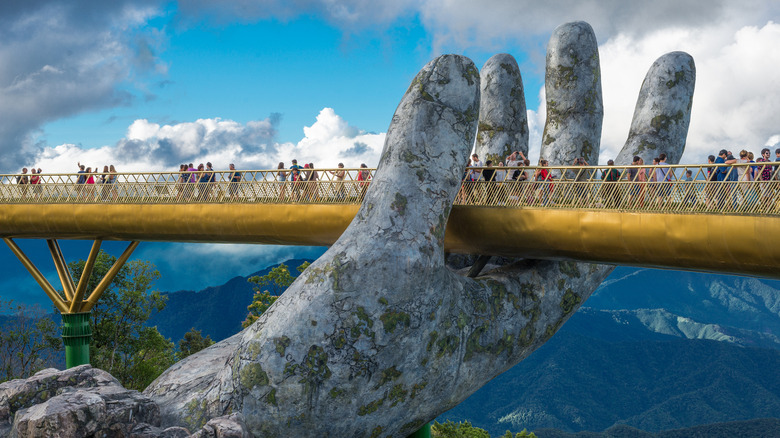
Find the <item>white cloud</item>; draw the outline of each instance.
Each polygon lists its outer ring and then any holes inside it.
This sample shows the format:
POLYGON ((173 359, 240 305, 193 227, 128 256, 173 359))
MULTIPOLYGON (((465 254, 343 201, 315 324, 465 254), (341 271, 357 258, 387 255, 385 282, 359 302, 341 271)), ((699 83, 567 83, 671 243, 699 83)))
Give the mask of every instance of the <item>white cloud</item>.
POLYGON ((116 145, 92 149, 83 148, 77 145, 67 144, 45 148, 36 158, 34 167, 40 167, 47 173, 74 172, 78 161, 90 167, 114 164, 120 172, 139 171, 176 171, 180 163, 199 163, 212 162, 216 169, 226 169, 231 162, 244 169, 275 169, 278 162, 284 162, 288 166, 294 157, 301 163, 314 163, 319 168, 335 168, 338 162, 344 162, 346 167, 358 167, 362 162, 374 167, 378 162, 384 142, 384 134, 367 133, 351 126, 331 108, 325 108, 317 115, 315 123, 303 129, 305 136, 297 143, 278 143, 274 141, 276 118, 272 117, 243 124, 230 120, 215 118, 168 125, 162 125, 143 119, 136 120, 128 127, 126 137, 118 141, 116 145))
POLYGON ((656 58, 670 51, 681 50, 693 55, 697 74, 690 128, 683 162, 704 162, 706 156, 722 148, 732 149, 743 148, 757 152, 767 140, 780 132, 776 116, 780 110, 780 83, 777 79, 776 69, 780 62, 780 25, 771 21, 761 26, 735 26, 731 24, 703 28, 660 32, 637 39, 622 34, 605 42, 600 48, 605 114, 602 138, 602 161, 614 157, 625 142, 639 89, 647 71, 656 58))

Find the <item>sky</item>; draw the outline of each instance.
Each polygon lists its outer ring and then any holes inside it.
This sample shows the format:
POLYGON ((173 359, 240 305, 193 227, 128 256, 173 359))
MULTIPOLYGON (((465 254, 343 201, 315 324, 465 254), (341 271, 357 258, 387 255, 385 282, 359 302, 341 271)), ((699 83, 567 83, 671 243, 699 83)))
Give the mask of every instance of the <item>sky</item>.
MULTIPOLYGON (((393 112, 416 73, 434 57, 447 52, 469 56, 479 68, 495 53, 509 53, 517 59, 523 78, 529 118, 531 159, 537 158, 544 120, 544 65, 546 44, 556 25, 581 19, 592 24, 599 44, 605 117, 600 162, 613 158, 625 142, 642 79, 655 59, 677 49, 693 55, 697 76, 687 147, 682 163, 699 163, 719 148, 758 150, 780 144, 780 49, 780 2, 769 0, 602 0, 565 0, 541 2, 530 0, 345 0, 190 0, 172 1, 146 0, 3 0, 0 7, 0 173, 16 173, 23 167, 43 168, 44 173, 74 172, 78 162, 94 167, 114 164, 119 171, 177 170, 180 163, 212 162, 217 171, 232 163, 243 169, 271 168, 295 158, 321 167, 376 165, 393 112)), ((135 255, 155 262, 164 277, 157 283, 161 290, 196 289, 223 283, 234 275, 246 275, 271 263, 302 254, 316 257, 323 249, 264 246, 142 243, 135 255), (202 269, 207 259, 212 268, 202 269)), ((0 281, 0 287, 21 292, 13 296, 24 302, 42 294, 7 249, 0 249, 0 261, 7 261, 11 275, 0 281)), ((68 259, 86 258, 90 242, 66 242, 62 249, 68 259)), ((23 247, 45 264, 44 242, 23 242, 23 247)), ((123 247, 108 243, 106 248, 117 256, 123 247)), ((55 271, 41 266, 48 277, 55 271)))

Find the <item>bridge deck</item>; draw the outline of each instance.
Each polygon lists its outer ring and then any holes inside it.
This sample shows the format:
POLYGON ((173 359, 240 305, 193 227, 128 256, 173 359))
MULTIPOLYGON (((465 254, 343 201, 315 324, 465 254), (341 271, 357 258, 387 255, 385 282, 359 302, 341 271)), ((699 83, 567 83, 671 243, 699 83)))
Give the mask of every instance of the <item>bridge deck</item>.
MULTIPOLYGON (((576 260, 643 266, 723 272, 780 279, 780 218, 777 180, 715 183, 677 180, 643 183, 627 179, 627 168, 619 182, 606 183, 594 176, 598 170, 589 168, 589 177, 578 181, 565 175, 584 168, 551 168, 558 176, 554 181, 465 181, 451 213, 445 236, 445 250, 452 252, 534 258, 576 260)), ((0 190, 0 238, 38 238, 250 243, 322 246, 334 243, 356 214, 366 182, 353 178, 359 170, 349 170, 342 181, 323 171, 319 182, 280 183, 273 181, 275 171, 244 172, 243 182, 231 185, 228 174, 221 174, 213 184, 179 183, 179 174, 120 174, 117 183, 101 185, 77 184, 77 175, 47 175, 39 185, 10 184, 16 176, 6 176, 0 190)))

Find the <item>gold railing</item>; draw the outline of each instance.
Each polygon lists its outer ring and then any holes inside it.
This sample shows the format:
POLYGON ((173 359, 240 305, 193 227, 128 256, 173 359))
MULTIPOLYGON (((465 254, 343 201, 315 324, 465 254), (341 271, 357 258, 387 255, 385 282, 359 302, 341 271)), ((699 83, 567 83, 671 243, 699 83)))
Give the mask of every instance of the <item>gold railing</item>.
MULTIPOLYGON (((780 173, 774 164, 751 163, 730 165, 604 166, 566 166, 511 168, 507 167, 468 168, 455 205, 517 208, 538 207, 553 209, 600 209, 678 213, 709 213, 771 215, 780 215, 780 173), (709 181, 710 172, 724 171, 724 181, 709 181), (549 173, 548 179, 543 179, 544 169, 549 173), (686 171, 691 171, 690 180, 686 179, 686 171)), ((0 175, 0 204, 190 204, 194 203, 337 204, 360 204, 376 169, 358 169, 318 169, 301 171, 304 178, 293 182, 288 168, 282 181, 278 170, 241 171, 240 181, 233 180, 233 171, 155 173, 0 175), (90 176, 94 183, 87 183, 90 176)))

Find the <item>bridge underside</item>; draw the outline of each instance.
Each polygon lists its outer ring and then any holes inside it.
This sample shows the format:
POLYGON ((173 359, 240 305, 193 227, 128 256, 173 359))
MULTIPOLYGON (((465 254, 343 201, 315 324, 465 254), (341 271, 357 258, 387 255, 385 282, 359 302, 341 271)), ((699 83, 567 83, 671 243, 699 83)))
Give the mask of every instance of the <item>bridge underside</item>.
MULTIPOLYGON (((780 221, 769 217, 742 215, 629 212, 602 210, 536 208, 471 207, 454 206, 450 216, 445 237, 445 250, 449 252, 563 260, 571 260, 780 278, 780 221)), ((19 204, 5 206, 0 213, 0 237, 19 238, 235 243, 317 246, 329 246, 342 234, 359 209, 359 205, 275 204, 112 204, 19 204)))

